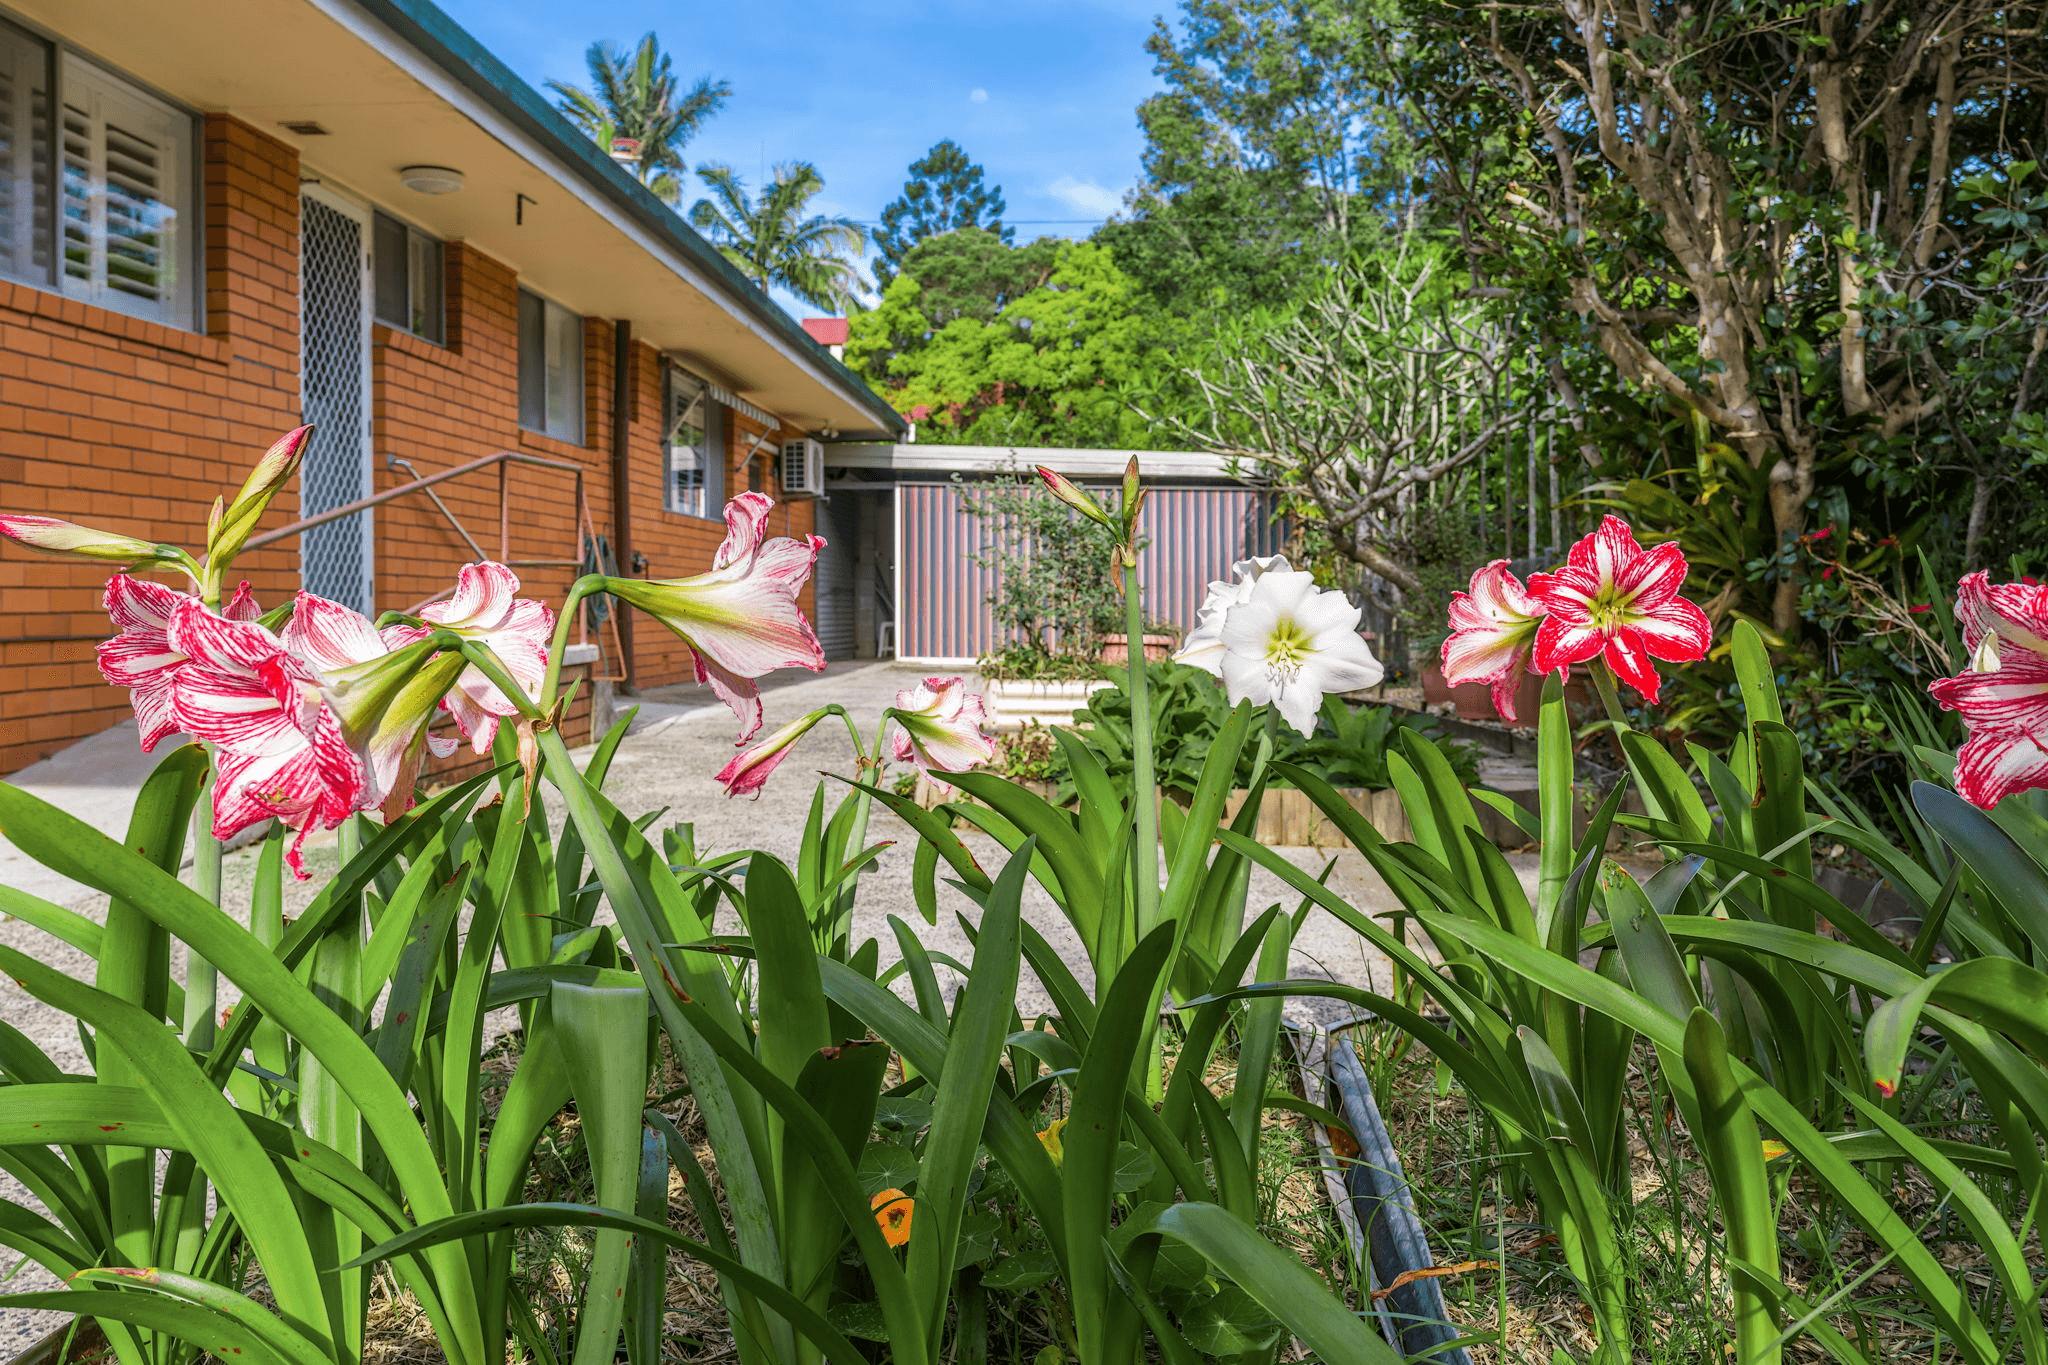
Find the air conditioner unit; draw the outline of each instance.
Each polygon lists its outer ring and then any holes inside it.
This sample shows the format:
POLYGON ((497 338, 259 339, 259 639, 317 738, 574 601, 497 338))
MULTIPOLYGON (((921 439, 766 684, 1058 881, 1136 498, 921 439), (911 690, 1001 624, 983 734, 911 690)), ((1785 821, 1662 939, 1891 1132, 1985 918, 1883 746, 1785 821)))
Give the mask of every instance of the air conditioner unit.
POLYGON ((781 476, 782 490, 785 496, 820 497, 824 491, 824 444, 814 438, 805 437, 783 442, 781 476))

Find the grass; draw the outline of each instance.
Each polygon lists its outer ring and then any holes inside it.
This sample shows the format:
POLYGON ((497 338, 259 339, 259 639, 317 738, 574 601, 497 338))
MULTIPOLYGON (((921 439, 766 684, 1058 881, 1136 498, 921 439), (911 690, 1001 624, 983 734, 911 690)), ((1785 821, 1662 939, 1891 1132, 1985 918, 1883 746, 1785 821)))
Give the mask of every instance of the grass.
MULTIPOLYGON (((1452 1321, 1486 1341, 1470 1349, 1475 1365, 1551 1365, 1560 1351, 1575 1359, 1592 1349, 1591 1319, 1556 1244, 1481 1110, 1468 1103, 1454 1082, 1441 1083, 1433 1059, 1389 1029, 1366 1026, 1354 1037, 1440 1261, 1496 1261, 1501 1269, 1441 1280, 1452 1321)), ((1622 1238, 1636 1323, 1635 1359, 1645 1365, 1676 1365, 1733 1359, 1723 1240, 1706 1170, 1676 1114, 1659 1098, 1654 1057, 1646 1048, 1630 1059, 1632 1099, 1626 1114, 1632 1159, 1622 1238)), ((1872 1361, 1931 1362, 1956 1360, 1902 1278, 1890 1272, 1874 1244, 1829 1200, 1788 1167, 1779 1177, 1784 1278, 1808 1303, 1829 1303, 1828 1321, 1872 1361)), ((1923 1239, 1982 1301, 1994 1286, 1987 1260, 1947 1205, 1945 1193, 1908 1166, 1892 1172, 1894 1206, 1922 1230, 1923 1239)), ((1961 1137, 1983 1121, 1973 1090, 1950 1077, 1932 1086, 1918 1123, 1929 1136, 1961 1137)), ((1802 1335, 1787 1345, 1788 1361, 1815 1362, 1832 1359, 1814 1338, 1802 1335)), ((2017 1189, 2006 1192, 2014 1223, 2026 1215, 2017 1189)), ((2042 1265, 2037 1231, 2029 1260, 2042 1265)))

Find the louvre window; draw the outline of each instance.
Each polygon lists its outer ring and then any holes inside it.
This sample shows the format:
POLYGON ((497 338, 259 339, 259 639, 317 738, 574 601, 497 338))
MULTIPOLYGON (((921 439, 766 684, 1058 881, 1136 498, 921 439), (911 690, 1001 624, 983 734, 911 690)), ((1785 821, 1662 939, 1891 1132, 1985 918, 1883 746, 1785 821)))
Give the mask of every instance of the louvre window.
POLYGON ((584 440, 583 389, 584 384, 583 319, 563 307, 526 290, 519 291, 520 346, 520 418, 522 426, 578 445, 584 440))
POLYGON ((445 341, 444 315, 443 250, 441 241, 386 214, 376 213, 373 228, 376 315, 379 322, 437 343, 445 341))
POLYGON ((0 274, 127 314, 179 326, 193 326, 196 291, 192 281, 197 215, 193 208, 193 120, 189 115, 70 52, 55 54, 51 45, 11 26, 0 25, 0 274), (52 194, 51 76, 57 77, 57 190, 52 194))
POLYGON ((718 518, 724 498, 725 467, 723 409, 703 383, 683 371, 669 370, 668 394, 666 510, 704 518, 718 518))
POLYGON ((50 51, 45 44, 0 24, 0 275, 33 283, 48 284, 50 277, 49 173, 50 169, 49 85, 50 51))

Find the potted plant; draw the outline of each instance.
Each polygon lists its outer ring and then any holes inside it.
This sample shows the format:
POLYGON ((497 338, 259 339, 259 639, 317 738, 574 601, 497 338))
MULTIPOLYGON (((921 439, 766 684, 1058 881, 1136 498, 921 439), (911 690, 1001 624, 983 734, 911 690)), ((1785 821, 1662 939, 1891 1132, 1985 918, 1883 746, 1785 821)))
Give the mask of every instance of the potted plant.
MULTIPOLYGON (((1167 659, 1179 643, 1181 636, 1180 628, 1170 622, 1148 622, 1143 637, 1144 659, 1151 664, 1167 659)), ((1129 657, 1129 636, 1121 631, 1101 634, 1100 662, 1106 666, 1122 667, 1127 664, 1129 657)))
POLYGON ((978 660, 995 729, 1010 729, 1029 723, 1064 724, 1093 691, 1107 684, 1098 674, 1099 643, 1122 622, 1123 605, 1117 585, 1102 571, 1115 547, 1104 527, 1083 518, 1048 494, 1039 481, 1012 474, 1000 478, 962 498, 964 508, 984 525, 984 539, 972 562, 996 572, 998 585, 986 600, 1003 644, 978 660))
POLYGON ((1073 711, 1085 705, 1092 693, 1111 684, 1100 676, 1095 660, 1078 654, 1055 652, 1033 642, 1021 642, 983 656, 976 662, 984 683, 992 727, 1002 731, 1032 725, 1069 724, 1073 711))

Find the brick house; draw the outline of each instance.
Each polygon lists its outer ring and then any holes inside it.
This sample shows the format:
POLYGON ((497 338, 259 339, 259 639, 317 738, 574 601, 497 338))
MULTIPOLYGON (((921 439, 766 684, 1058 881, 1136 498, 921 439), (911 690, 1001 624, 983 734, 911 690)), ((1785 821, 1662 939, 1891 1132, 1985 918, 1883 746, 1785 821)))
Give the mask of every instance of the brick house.
MULTIPOLYGON (((670 578, 708 568, 725 496, 751 486, 782 496, 777 530, 803 534, 819 525, 822 440, 896 440, 902 422, 816 340, 427 0, 0 0, 0 505, 191 546, 211 505, 274 436, 305 419, 320 425, 297 492, 280 498, 239 569, 268 607, 302 585, 367 611, 413 607, 448 589, 458 566, 481 553, 514 562, 533 595, 558 599, 584 559, 602 548, 627 572, 670 578), (302 530, 295 523, 404 488, 390 500, 302 530), (472 464, 430 488, 404 486, 472 464)), ((127 697, 98 678, 92 646, 107 633, 96 569, 0 554, 0 771, 12 771, 127 718, 127 697)), ((593 677, 645 688, 684 679, 681 645, 652 622, 624 616, 591 632, 579 653, 593 677)), ((819 622, 830 652, 851 653, 852 623, 819 622)))

